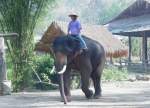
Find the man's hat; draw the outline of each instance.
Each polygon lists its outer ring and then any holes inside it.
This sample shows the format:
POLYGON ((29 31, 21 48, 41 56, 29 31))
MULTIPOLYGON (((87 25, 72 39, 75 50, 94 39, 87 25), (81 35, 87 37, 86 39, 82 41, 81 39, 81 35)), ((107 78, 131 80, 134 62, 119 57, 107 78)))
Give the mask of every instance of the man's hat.
POLYGON ((69 17, 73 16, 78 17, 78 14, 74 12, 73 12, 67 16, 69 16, 69 17))

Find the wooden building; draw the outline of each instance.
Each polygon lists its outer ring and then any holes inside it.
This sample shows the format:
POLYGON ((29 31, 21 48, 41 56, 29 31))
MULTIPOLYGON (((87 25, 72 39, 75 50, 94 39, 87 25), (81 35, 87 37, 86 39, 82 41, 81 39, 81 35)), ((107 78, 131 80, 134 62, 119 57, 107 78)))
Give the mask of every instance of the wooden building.
POLYGON ((142 39, 142 65, 145 66, 141 69, 147 70, 149 66, 148 65, 147 45, 147 38, 150 37, 150 0, 137 0, 126 9, 122 12, 116 17, 107 24, 109 30, 114 34, 124 36, 128 36, 129 38, 129 63, 131 63, 132 62, 131 55, 132 44, 131 37, 141 37, 142 39))

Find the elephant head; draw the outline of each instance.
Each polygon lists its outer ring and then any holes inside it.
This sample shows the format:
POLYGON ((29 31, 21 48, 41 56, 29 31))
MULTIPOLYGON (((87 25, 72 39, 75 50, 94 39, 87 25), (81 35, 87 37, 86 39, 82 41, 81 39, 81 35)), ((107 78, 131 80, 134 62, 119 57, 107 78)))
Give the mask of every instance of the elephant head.
POLYGON ((60 74, 60 84, 61 94, 63 98, 65 103, 66 103, 66 98, 64 93, 63 82, 63 73, 66 71, 67 65, 69 62, 67 58, 72 55, 78 50, 79 50, 80 44, 79 45, 79 40, 78 40, 75 38, 68 36, 61 36, 57 38, 56 38, 53 43, 53 48, 55 63, 54 62, 56 72, 59 74, 60 74))
POLYGON ((67 56, 73 56, 77 50, 78 51, 80 48, 80 41, 77 39, 73 37, 69 36, 61 36, 59 37, 58 37, 54 40, 53 45, 53 49, 55 61, 55 65, 56 69, 57 72, 63 69, 64 65, 68 65, 66 64, 68 63, 67 56))

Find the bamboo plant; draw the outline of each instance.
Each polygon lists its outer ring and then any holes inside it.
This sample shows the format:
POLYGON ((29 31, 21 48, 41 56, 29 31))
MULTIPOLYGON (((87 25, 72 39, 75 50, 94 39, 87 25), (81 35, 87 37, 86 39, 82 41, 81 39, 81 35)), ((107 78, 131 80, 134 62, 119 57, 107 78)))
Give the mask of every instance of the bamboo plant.
POLYGON ((48 2, 53 0, 0 0, 0 26, 1 30, 0 32, 6 33, 9 32, 15 32, 19 34, 20 35, 16 38, 9 41, 11 42, 7 42, 11 45, 11 49, 10 51, 12 60, 13 68, 13 90, 15 91, 19 91, 24 89, 30 85, 31 83, 31 69, 29 68, 30 62, 32 62, 33 53, 34 45, 34 41, 33 32, 39 17, 42 12, 42 9, 44 9, 48 2))

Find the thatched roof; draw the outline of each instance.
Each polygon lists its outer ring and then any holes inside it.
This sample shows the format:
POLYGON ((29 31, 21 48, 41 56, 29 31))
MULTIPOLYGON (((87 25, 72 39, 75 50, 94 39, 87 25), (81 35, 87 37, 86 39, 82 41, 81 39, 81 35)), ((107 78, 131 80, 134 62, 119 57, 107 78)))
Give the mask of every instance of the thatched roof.
MULTIPOLYGON (((82 25, 83 27, 82 34, 90 38, 99 42, 104 46, 105 50, 106 50, 107 56, 118 57, 126 56, 128 55, 128 51, 126 46, 118 39, 112 36, 112 35, 104 26, 96 25, 82 25)), ((56 37, 61 35, 62 37, 65 33, 66 35, 67 27, 67 23, 63 22, 53 22, 48 28, 46 32, 44 34, 40 41, 36 44, 36 50, 40 51, 49 52, 50 52, 50 45, 53 41, 55 38, 56 37)))

